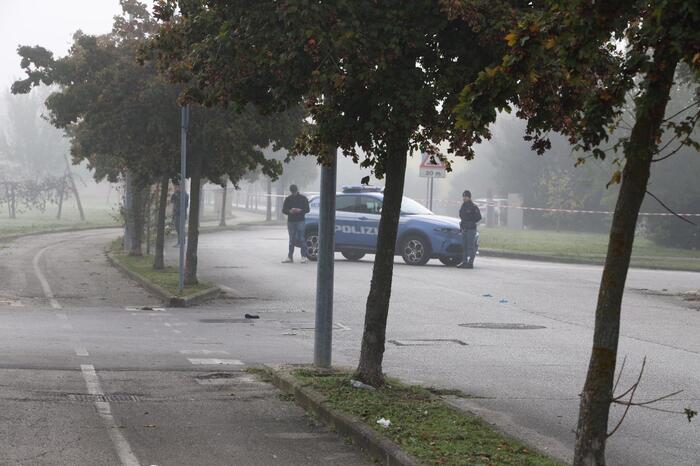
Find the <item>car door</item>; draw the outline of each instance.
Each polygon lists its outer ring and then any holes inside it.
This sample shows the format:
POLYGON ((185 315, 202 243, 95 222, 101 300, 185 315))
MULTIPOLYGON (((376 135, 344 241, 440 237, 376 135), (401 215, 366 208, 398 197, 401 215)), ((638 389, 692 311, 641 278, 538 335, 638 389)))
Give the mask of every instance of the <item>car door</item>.
POLYGON ((352 246, 356 239, 353 233, 357 219, 356 207, 358 202, 358 195, 338 194, 336 197, 336 211, 335 234, 335 245, 337 250, 341 249, 345 246, 352 246))
POLYGON ((357 225, 358 229, 357 240, 357 244, 362 247, 372 250, 376 250, 376 246, 378 235, 378 228, 381 214, 382 204, 382 199, 376 196, 361 195, 357 207, 357 225))

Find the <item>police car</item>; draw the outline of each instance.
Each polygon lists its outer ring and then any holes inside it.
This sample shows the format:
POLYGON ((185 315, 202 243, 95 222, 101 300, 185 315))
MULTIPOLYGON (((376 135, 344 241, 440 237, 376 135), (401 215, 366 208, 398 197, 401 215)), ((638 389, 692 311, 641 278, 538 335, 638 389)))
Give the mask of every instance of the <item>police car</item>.
MULTIPOLYGON (((432 258, 436 258, 446 265, 455 265, 461 261, 462 251, 462 238, 458 219, 450 217, 436 215, 419 203, 407 197, 403 197, 397 240, 396 254, 401 256, 408 265, 423 265, 432 258)), ((375 254, 383 197, 382 188, 366 186, 348 186, 336 195, 335 250, 351 261, 358 261, 366 254, 375 254)), ((309 260, 316 260, 318 252, 318 235, 320 195, 309 198, 310 210, 305 222, 305 236, 309 260)))

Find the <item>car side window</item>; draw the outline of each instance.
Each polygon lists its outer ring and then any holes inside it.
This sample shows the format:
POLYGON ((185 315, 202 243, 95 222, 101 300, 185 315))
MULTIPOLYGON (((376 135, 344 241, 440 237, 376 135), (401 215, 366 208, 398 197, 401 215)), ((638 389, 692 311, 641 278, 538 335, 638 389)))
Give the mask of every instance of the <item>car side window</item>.
POLYGON ((336 211, 349 212, 356 212, 357 206, 357 196, 342 195, 336 197, 336 211))
POLYGON ((381 214, 382 202, 381 200, 374 197, 366 196, 361 196, 357 209, 357 213, 373 214, 377 215, 381 214))

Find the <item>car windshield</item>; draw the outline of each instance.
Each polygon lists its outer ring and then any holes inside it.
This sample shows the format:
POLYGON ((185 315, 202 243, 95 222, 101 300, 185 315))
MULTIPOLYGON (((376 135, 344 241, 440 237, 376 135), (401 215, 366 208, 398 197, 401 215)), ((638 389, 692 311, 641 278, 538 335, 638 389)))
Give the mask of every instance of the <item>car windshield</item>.
POLYGON ((401 208, 401 213, 407 215, 432 215, 433 213, 428 209, 419 203, 407 197, 403 197, 401 208))

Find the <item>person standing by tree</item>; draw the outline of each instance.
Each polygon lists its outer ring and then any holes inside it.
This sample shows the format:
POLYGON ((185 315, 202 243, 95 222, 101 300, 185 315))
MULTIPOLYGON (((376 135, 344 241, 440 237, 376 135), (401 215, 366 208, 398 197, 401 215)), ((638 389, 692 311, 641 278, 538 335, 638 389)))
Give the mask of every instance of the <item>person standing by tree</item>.
POLYGON ((294 250, 296 243, 299 242, 301 255, 302 256, 301 263, 307 263, 307 250, 304 236, 305 214, 309 212, 309 203, 307 198, 298 192, 298 187, 293 184, 289 187, 291 194, 284 200, 282 212, 288 217, 289 248, 287 257, 281 262, 286 263, 292 263, 294 250))
POLYGON ((182 241, 180 228, 181 228, 180 196, 184 194, 184 206, 185 210, 181 213, 184 215, 184 221, 186 224, 187 216, 187 211, 189 200, 189 196, 186 191, 182 191, 179 181, 173 182, 174 192, 171 197, 172 209, 173 225, 177 233, 177 242, 173 247, 179 246, 181 241, 182 241))
POLYGON ((462 262, 457 266, 461 268, 473 269, 473 265, 476 252, 476 240, 477 224, 482 218, 479 207, 472 202, 471 193, 468 189, 463 192, 463 203, 460 209, 460 227, 462 231, 463 245, 463 257, 462 262))

